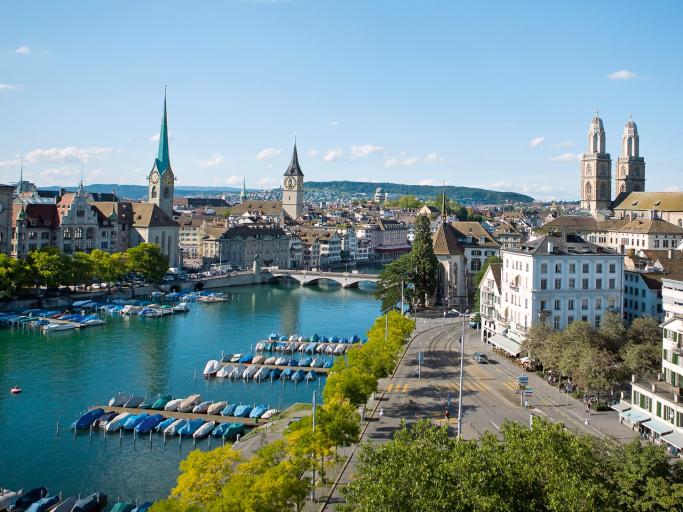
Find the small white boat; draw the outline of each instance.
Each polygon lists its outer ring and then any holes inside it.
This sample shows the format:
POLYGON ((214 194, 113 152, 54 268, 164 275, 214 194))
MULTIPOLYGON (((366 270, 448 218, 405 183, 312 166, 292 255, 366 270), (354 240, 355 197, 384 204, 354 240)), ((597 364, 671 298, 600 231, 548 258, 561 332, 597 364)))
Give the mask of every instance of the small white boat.
POLYGON ((209 408, 214 402, 212 401, 205 401, 197 405, 192 409, 192 413, 199 414, 206 414, 209 408))
POLYGON ((313 367, 322 367, 325 361, 322 359, 317 357, 313 359, 310 366, 313 367))
POLYGON ((316 353, 320 353, 319 354, 323 353, 327 345, 320 343, 322 344, 318 344, 318 345, 315 349, 316 353))
POLYGON ((130 415, 130 413, 120 413, 106 424, 104 428, 105 432, 114 432, 119 430, 125 421, 130 415))
POLYGON ((227 378, 234 367, 234 366, 228 364, 224 366, 217 371, 216 376, 218 378, 227 378))
POLYGON ((43 332, 52 332, 61 331, 72 330, 76 328, 76 324, 66 323, 50 323, 42 327, 43 332))
POLYGON ((226 401, 221 401, 217 402, 212 403, 207 410, 207 414, 212 415, 219 415, 222 410, 226 407, 227 403, 226 401))
POLYGON ((244 354, 232 354, 234 355, 230 358, 230 362, 233 363, 237 363, 242 356, 244 354))
POLYGON ((243 371, 242 376, 243 379, 249 379, 253 377, 258 371, 260 368, 256 366, 250 365, 243 371))
POLYGON ((340 355, 344 353, 346 349, 346 345, 343 344, 339 344, 334 350, 333 354, 338 355, 340 355))
POLYGON ((92 326, 100 325, 104 325, 106 323, 104 320, 97 318, 92 318, 81 322, 85 325, 92 326))
POLYGON ((214 428, 217 422, 213 421, 210 421, 205 423, 194 432, 193 438, 200 439, 210 434, 210 433, 214 428))
POLYGON ((178 412, 190 412, 197 405, 201 403, 201 396, 197 394, 194 394, 182 400, 182 401, 178 407, 178 412))
POLYGON ((109 400, 108 405, 111 407, 120 407, 124 405, 131 397, 131 395, 119 392, 109 400))
POLYGON ((10 508, 22 494, 22 491, 11 491, 3 489, 0 492, 0 510, 10 509, 10 508))
POLYGON ((128 304, 129 305, 125 305, 121 311, 122 316, 123 315, 130 315, 128 316, 136 315, 139 313, 142 308, 142 307, 134 305, 128 304))
POLYGON ((259 355, 252 358, 252 364, 260 364, 264 362, 266 358, 264 357, 266 356, 259 355))
POLYGON ((264 364, 271 365, 275 364, 275 361, 278 359, 274 356, 273 356, 265 359, 264 364))
POLYGON ((220 362, 217 360, 209 360, 206 364, 206 365, 203 371, 204 376, 207 377, 214 375, 215 375, 222 366, 220 362))
POLYGON ((264 348, 264 343, 262 342, 260 342, 255 345, 255 350, 258 351, 262 351, 264 348))
POLYGON ((288 361, 288 359, 284 357, 280 357, 275 360, 274 364, 280 366, 285 365, 288 361))
POLYGON ((268 409, 261 417, 261 419, 268 419, 272 417, 280 412, 280 410, 276 409, 268 409))
POLYGON ((239 366, 235 366, 230 372, 228 376, 229 379, 234 380, 235 380, 241 376, 243 371, 243 367, 239 366))
POLYGON ((169 401, 164 407, 165 412, 166 411, 170 411, 174 412, 178 410, 178 408, 183 401, 185 399, 181 398, 177 398, 179 399, 174 399, 169 401))
POLYGON ((267 379, 270 374, 271 370, 270 368, 266 367, 261 367, 255 374, 253 379, 259 381, 267 379))
POLYGON ((325 349, 325 354, 333 354, 335 349, 334 345, 330 344, 325 349))
POLYGON ((301 343, 297 349, 297 351, 302 353, 305 352, 306 346, 307 348, 308 343, 301 343))
POLYGON ((188 312, 190 311, 189 304, 185 302, 181 302, 173 306, 173 308, 172 308, 174 312, 188 312))
POLYGON ((183 425, 188 421, 184 419, 178 419, 165 428, 164 432, 164 435, 175 435, 178 428, 183 425))

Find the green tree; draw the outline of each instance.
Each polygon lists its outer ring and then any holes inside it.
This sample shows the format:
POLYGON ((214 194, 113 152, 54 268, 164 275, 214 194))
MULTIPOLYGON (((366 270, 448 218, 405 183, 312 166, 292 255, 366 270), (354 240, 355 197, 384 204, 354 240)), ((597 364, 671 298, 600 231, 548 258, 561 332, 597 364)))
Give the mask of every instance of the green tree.
POLYGON ((543 365, 543 350, 547 340, 555 333, 551 328, 544 324, 536 324, 530 328, 525 339, 523 341, 521 345, 522 351, 525 352, 528 357, 535 362, 541 362, 543 365))
POLYGON ((662 332, 656 319, 649 317, 644 318, 635 318, 632 322, 628 330, 627 335, 628 342, 631 344, 655 344, 661 346, 662 332))
POLYGON ((338 446, 345 447, 357 442, 360 432, 360 417, 355 407, 351 404, 350 400, 336 396, 331 399, 329 403, 325 403, 320 410, 320 427, 325 436, 326 436, 334 447, 338 446))
POLYGON ((652 343, 642 344, 629 343, 624 348, 621 353, 623 361, 623 369, 626 376, 634 374, 643 379, 653 379, 661 370, 662 353, 661 344, 652 343))
POLYGON ((169 266, 168 258, 162 253, 160 247, 154 244, 147 243, 143 243, 126 251, 131 270, 142 275, 148 281, 154 283, 159 283, 168 270, 169 266))
POLYGON ((412 260, 412 267, 414 271, 412 283, 415 291, 415 298, 419 306, 425 304, 428 298, 432 296, 436 290, 437 282, 436 277, 438 265, 438 261, 434 253, 429 218, 425 215, 418 215, 416 219, 414 228, 415 232, 415 236, 410 255, 412 260))
POLYGON ((379 279, 374 293, 376 298, 381 301, 381 311, 386 312, 394 309, 401 299, 401 291, 403 288, 404 303, 409 305, 413 302, 414 296, 414 288, 411 286, 413 275, 412 255, 409 253, 402 256, 386 265, 379 275, 379 279))
POLYGON ((94 275, 93 270, 94 270, 92 260, 88 254, 81 252, 77 252, 71 257, 64 257, 65 277, 65 282, 61 284, 80 285, 91 283, 94 275))
POLYGON ((67 281, 67 277, 66 258, 63 257, 56 248, 46 248, 32 251, 27 255, 27 262, 35 273, 37 284, 45 286, 48 288, 56 288, 67 281))
POLYGON ((15 259, 0 253, 0 298, 11 298, 25 286, 34 284, 32 271, 25 261, 15 259))
POLYGON ((614 352, 616 352, 625 345, 627 340, 626 331, 623 320, 619 314, 612 312, 607 312, 601 319, 599 330, 600 337, 598 338, 602 347, 614 352))

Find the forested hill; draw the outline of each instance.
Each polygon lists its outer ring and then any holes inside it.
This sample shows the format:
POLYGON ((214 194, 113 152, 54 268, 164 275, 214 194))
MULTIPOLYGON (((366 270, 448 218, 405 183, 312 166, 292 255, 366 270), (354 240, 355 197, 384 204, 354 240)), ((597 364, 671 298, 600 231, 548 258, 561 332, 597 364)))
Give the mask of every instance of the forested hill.
MULTIPOLYGON (((343 195, 347 194, 352 195, 357 194, 372 195, 378 187, 391 195, 413 195, 422 200, 432 199, 445 189, 441 186, 400 184, 394 183, 378 183, 347 181, 331 181, 327 182, 305 182, 306 190, 318 190, 336 193, 343 195)), ((452 199, 462 203, 487 203, 522 202, 528 203, 533 201, 532 197, 520 193, 495 191, 477 188, 454 186, 445 186, 446 195, 452 199)))

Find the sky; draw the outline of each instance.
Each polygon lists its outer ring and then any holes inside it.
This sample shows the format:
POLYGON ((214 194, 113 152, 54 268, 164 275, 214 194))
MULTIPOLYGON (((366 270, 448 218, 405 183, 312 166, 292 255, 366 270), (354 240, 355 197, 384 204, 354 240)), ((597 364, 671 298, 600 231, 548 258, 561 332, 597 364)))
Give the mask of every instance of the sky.
POLYGON ((26 2, 0 1, 0 182, 17 182, 23 156, 25 177, 40 186, 77 184, 82 172, 85 183, 143 184, 155 158, 164 90, 167 85, 171 162, 178 185, 240 186, 245 176, 248 189, 279 186, 296 136, 301 166, 308 181, 349 180, 469 186, 526 193, 538 199, 579 199, 579 154, 586 150, 589 123, 597 108, 605 124, 608 150, 616 162, 624 126, 631 114, 639 129, 641 154, 646 159, 646 190, 682 190, 683 92, 683 3, 671 1, 488 2, 344 0, 119 1, 26 2))

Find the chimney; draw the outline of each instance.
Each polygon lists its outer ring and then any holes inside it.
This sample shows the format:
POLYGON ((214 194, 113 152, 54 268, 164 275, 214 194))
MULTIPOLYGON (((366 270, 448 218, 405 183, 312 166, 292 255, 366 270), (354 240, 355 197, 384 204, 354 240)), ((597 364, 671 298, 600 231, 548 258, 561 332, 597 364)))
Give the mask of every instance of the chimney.
POLYGON ((634 374, 632 374, 631 378, 631 382, 634 383, 636 382, 636 375, 634 374))
POLYGON ((553 242, 548 241, 548 253, 553 253, 554 251, 554 246, 553 242))
POLYGON ((656 387, 656 383, 652 383, 651 386, 651 391, 654 393, 656 393, 657 389, 656 387))

